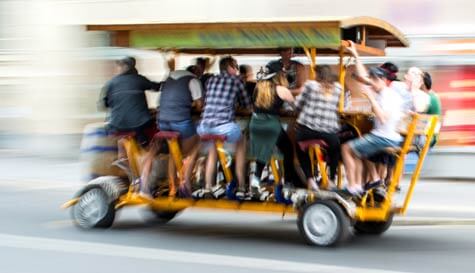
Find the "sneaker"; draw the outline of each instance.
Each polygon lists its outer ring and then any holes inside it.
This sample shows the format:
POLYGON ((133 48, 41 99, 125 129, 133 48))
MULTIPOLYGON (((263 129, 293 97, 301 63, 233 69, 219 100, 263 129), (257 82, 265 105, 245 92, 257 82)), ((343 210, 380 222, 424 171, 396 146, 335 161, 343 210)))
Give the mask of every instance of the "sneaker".
POLYGON ((374 201, 375 200, 377 202, 383 202, 386 198, 386 190, 382 187, 378 187, 373 190, 374 201))
POLYGON ((197 190, 192 193, 192 198, 197 199, 202 199, 212 197, 211 191, 208 189, 204 189, 202 188, 197 190))
POLYGON ((246 193, 246 192, 242 190, 237 190, 239 191, 236 191, 235 195, 235 199, 238 200, 247 200, 245 199, 249 197, 246 193))
POLYGON ((225 196, 226 194, 226 188, 220 184, 217 184, 217 185, 211 188, 211 193, 215 199, 219 199, 225 196))
POLYGON ((363 196, 362 195, 363 192, 358 190, 347 188, 342 189, 344 190, 336 190, 336 192, 340 193, 346 196, 359 199, 363 196))
POLYGON ((364 185, 364 190, 367 191, 370 189, 378 187, 382 185, 383 183, 383 181, 382 180, 379 180, 375 181, 369 182, 364 185))

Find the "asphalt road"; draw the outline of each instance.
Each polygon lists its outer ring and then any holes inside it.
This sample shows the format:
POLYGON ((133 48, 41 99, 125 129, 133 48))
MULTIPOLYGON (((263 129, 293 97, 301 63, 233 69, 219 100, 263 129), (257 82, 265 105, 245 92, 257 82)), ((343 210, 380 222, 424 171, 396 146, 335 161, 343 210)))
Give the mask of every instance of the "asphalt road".
POLYGON ((417 189, 408 216, 397 219, 389 231, 380 237, 358 236, 338 248, 318 248, 305 245, 298 232, 293 216, 283 218, 279 215, 188 210, 166 225, 156 224, 143 208, 127 208, 120 212, 113 227, 107 230, 84 231, 77 228, 70 221, 69 212, 58 207, 81 186, 73 170, 79 166, 73 162, 54 161, 40 162, 34 158, 14 161, 0 160, 0 272, 171 272, 436 272, 475 272, 473 261, 475 247, 475 183, 451 181, 421 181, 417 189))

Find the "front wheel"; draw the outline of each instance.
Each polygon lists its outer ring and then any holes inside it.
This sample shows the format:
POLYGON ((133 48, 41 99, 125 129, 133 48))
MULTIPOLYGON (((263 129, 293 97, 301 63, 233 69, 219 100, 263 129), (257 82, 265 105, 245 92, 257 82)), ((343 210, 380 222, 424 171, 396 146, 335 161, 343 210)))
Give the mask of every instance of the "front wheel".
POLYGON ((391 214, 386 221, 357 221, 354 226, 356 233, 361 234, 376 235, 380 235, 387 231, 392 224, 393 220, 393 214, 391 214))
POLYGON ((113 223, 115 216, 115 211, 114 204, 110 202, 110 199, 104 189, 99 186, 95 186, 90 188, 79 197, 80 198, 77 204, 72 208, 72 217, 75 223, 80 227, 85 229, 98 228, 109 228, 113 223))
POLYGON ((299 215, 297 223, 300 232, 308 244, 319 246, 332 246, 345 241, 350 235, 350 220, 338 203, 328 200, 320 200, 306 206, 299 215))

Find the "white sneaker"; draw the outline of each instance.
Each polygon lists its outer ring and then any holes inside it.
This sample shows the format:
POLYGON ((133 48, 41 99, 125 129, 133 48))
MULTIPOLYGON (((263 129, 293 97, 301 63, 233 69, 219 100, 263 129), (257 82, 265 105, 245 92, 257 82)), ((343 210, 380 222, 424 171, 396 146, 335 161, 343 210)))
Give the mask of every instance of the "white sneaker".
POLYGON ((259 178, 256 176, 255 175, 251 175, 250 184, 251 188, 255 188, 259 189, 260 187, 260 182, 261 182, 259 178))

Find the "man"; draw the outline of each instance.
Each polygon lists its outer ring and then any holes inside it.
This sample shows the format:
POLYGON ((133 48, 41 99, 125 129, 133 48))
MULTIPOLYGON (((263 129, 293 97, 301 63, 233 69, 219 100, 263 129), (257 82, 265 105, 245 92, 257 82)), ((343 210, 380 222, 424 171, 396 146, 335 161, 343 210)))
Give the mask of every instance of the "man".
POLYGON ((270 73, 284 72, 286 74, 289 84, 289 88, 293 95, 297 97, 303 89, 300 88, 303 84, 305 80, 305 75, 304 66, 300 63, 292 59, 293 55, 293 48, 279 48, 279 54, 281 58, 277 60, 269 62, 266 66, 267 71, 270 75, 270 73))
POLYGON ((114 131, 135 131, 137 140, 142 145, 147 145, 153 135, 155 126, 146 101, 145 90, 153 90, 158 91, 160 88, 160 84, 149 80, 145 77, 139 74, 135 67, 137 61, 132 57, 126 57, 116 62, 118 74, 105 84, 102 90, 98 106, 101 108, 110 108, 110 113, 108 119, 109 122, 108 127, 114 131))
MULTIPOLYGON (((421 88, 422 90, 428 94, 430 99, 429 102, 427 109, 424 114, 432 115, 436 115, 440 118, 442 113, 442 109, 441 102, 439 97, 432 89, 432 79, 429 73, 427 72, 423 72, 423 84, 421 88)), ((432 147, 437 143, 438 139, 438 134, 434 134, 432 141, 431 139, 430 147, 432 147)), ((420 139, 424 141, 422 142, 417 143, 417 147, 421 148, 425 142, 425 139, 420 139)), ((436 130, 440 129, 440 125, 441 123, 439 119, 439 121, 436 130)))
MULTIPOLYGON (((197 129, 199 135, 213 134, 218 135, 225 135, 227 142, 233 144, 236 150, 235 156, 236 158, 236 174, 239 187, 236 196, 239 198, 244 198, 245 190, 245 176, 244 172, 245 164, 245 139, 242 135, 240 126, 235 120, 235 105, 237 101, 241 107, 250 109, 251 103, 244 86, 238 75, 239 68, 235 59, 229 56, 222 59, 219 64, 220 68, 220 75, 212 76, 207 82, 207 93, 202 119, 197 129)), ((211 148, 206 166, 205 181, 206 183, 205 188, 195 195, 202 196, 210 191, 213 183, 216 166, 217 153, 211 148)), ((219 192, 223 189, 216 189, 212 192, 219 192)))
MULTIPOLYGON (((195 75, 186 70, 176 70, 171 72, 166 80, 162 83, 159 107, 157 114, 158 127, 162 131, 172 131, 180 133, 180 140, 181 150, 184 156, 189 156, 189 160, 186 161, 186 165, 184 176, 184 180, 180 182, 178 189, 180 197, 187 197, 191 195, 191 178, 194 162, 196 161, 199 145, 199 139, 196 133, 196 128, 191 116, 192 108, 199 110, 202 108, 202 88, 201 83, 195 75)), ((144 180, 148 175, 152 160, 156 153, 152 148, 145 165, 142 180, 145 185, 146 183, 144 180)), ((176 174, 175 164, 170 156, 168 167, 169 177, 174 178, 176 174)))
MULTIPOLYGON (((353 55, 356 60, 356 70, 359 77, 363 78, 365 82, 369 83, 376 94, 371 91, 365 90, 362 92, 368 98, 375 116, 375 121, 374 130, 358 139, 347 142, 342 147, 342 154, 348 181, 347 190, 351 195, 360 195, 363 191, 362 182, 363 164, 363 160, 382 151, 386 148, 399 146, 402 140, 401 136, 397 131, 397 126, 402 116, 402 98, 394 91, 387 87, 387 74, 385 70, 379 67, 370 68, 369 73, 360 61, 353 42, 347 50, 353 55)), ((378 176, 378 174, 373 175, 378 176)))

